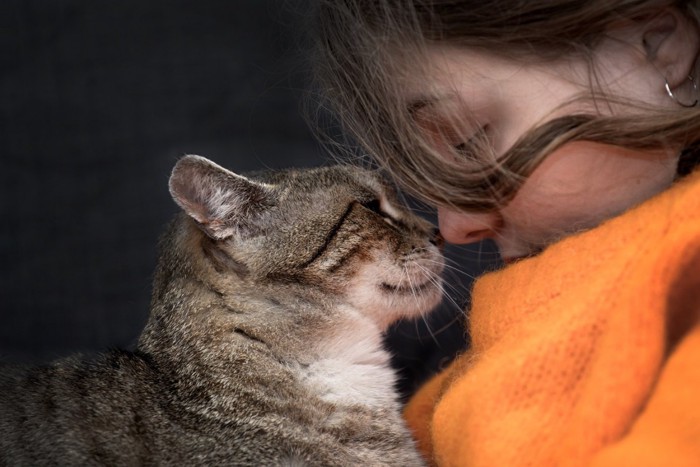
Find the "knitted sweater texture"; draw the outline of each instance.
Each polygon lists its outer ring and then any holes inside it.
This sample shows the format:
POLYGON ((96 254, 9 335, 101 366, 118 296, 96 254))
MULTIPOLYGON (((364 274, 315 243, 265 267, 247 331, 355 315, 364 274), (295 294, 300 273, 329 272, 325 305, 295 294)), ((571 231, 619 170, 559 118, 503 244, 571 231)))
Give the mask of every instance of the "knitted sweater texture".
POLYGON ((695 171, 665 192, 591 230, 555 243, 541 254, 484 276, 475 283, 469 320, 472 348, 429 382, 410 400, 404 414, 426 458, 438 465, 481 467, 522 466, 700 466, 700 171, 695 171))

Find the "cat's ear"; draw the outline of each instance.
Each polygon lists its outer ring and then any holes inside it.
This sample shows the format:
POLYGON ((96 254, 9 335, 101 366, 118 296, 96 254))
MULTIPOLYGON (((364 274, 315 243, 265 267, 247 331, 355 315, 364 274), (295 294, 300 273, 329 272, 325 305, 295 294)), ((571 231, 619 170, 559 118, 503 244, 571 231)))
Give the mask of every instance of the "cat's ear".
POLYGON ((172 171, 169 183, 170 193, 174 200, 189 216, 193 218, 204 232, 214 239, 221 240, 229 237, 236 233, 246 233, 254 229, 255 219, 267 208, 273 204, 272 189, 268 186, 248 179, 224 168, 201 156, 189 155, 179 160, 172 171))

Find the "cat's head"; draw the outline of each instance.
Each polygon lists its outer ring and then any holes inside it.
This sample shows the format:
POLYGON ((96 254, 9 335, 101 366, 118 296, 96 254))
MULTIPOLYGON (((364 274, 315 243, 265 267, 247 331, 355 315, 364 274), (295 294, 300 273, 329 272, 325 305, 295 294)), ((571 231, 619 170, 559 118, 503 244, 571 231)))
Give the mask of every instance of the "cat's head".
POLYGON ((178 161, 172 173, 169 186, 172 197, 188 216, 191 229, 190 245, 198 252, 203 270, 222 294, 253 296, 257 294, 273 301, 288 296, 328 297, 328 301, 346 306, 369 318, 383 329, 401 317, 413 317, 431 309, 440 301, 442 294, 441 274, 444 262, 439 246, 439 236, 429 223, 411 213, 399 203, 393 190, 374 173, 359 168, 338 166, 312 169, 277 171, 242 176, 234 173, 202 157, 187 156, 178 161))

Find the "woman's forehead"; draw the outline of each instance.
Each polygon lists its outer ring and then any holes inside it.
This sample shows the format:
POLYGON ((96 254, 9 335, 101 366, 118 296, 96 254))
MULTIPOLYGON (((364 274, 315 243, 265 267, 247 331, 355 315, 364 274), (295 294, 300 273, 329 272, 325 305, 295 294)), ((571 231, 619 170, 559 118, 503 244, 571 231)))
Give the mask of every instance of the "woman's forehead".
POLYGON ((478 49, 449 46, 431 46, 425 50, 425 58, 414 65, 412 70, 408 70, 403 91, 404 100, 409 111, 436 112, 436 113, 468 111, 478 113, 497 102, 506 99, 529 99, 531 93, 537 92, 547 94, 549 90, 558 95, 563 87, 568 90, 575 88, 584 92, 587 88, 587 63, 569 60, 558 63, 533 61, 529 62, 507 58, 478 49))
POLYGON ((521 73, 525 65, 514 60, 510 60, 475 49, 440 46, 433 46, 426 50, 425 57, 408 68, 403 94, 409 110, 452 110, 457 105, 462 107, 466 106, 473 110, 478 110, 480 106, 486 105, 500 87, 507 86, 517 80, 530 79, 529 75, 521 73))
POLYGON ((448 101, 457 97, 455 91, 462 88, 471 89, 477 89, 480 80, 491 79, 499 66, 494 56, 493 61, 482 53, 470 49, 441 46, 433 46, 426 49, 423 56, 414 58, 413 62, 406 67, 406 94, 411 98, 411 102, 417 102, 432 103, 448 101))

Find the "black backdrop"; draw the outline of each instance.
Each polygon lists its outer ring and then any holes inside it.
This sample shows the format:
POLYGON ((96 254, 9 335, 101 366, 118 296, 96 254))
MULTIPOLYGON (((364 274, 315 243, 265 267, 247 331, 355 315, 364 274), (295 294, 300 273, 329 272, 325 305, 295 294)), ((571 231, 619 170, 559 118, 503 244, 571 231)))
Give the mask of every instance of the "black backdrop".
MULTIPOLYGON (((78 351, 91 352, 108 347, 131 347, 146 319, 157 236, 176 209, 167 192, 167 178, 176 158, 189 153, 202 154, 233 170, 242 171, 264 167, 311 166, 328 163, 300 114, 301 91, 307 84, 301 33, 308 29, 307 10, 301 1, 269 0, 1 0, 0 5, 0 179, 2 183, 0 244, 1 264, 0 355, 8 360, 40 362, 78 351)), ((405 376, 407 390, 466 343, 455 307, 448 307, 431 318, 430 330, 438 335, 433 339, 423 322, 406 323, 393 331, 388 341, 405 376)), ((458 280, 463 282, 491 262, 470 261, 458 280)), ((467 252, 471 257, 491 258, 492 250, 483 255, 467 252)))

